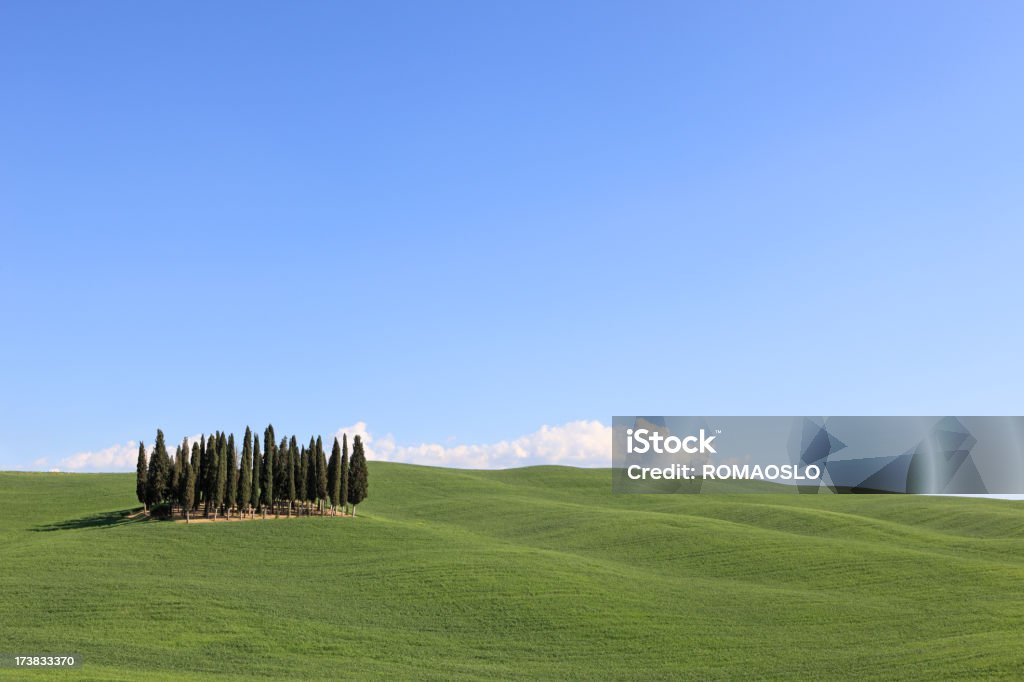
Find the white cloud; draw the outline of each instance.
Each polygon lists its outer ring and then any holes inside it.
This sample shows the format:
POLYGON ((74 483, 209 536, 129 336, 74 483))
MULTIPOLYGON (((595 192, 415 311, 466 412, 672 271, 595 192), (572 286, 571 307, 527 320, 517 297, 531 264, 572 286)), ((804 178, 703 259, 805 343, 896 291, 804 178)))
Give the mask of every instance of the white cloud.
MULTIPOLYGON (((59 470, 70 471, 116 472, 121 471, 134 471, 137 463, 139 445, 137 441, 130 441, 125 444, 117 444, 101 450, 80 452, 63 459, 59 463, 59 470)), ((175 449, 182 441, 164 440, 170 456, 174 457, 175 449)), ((199 442, 200 434, 196 434, 188 438, 190 444, 194 442, 199 442)), ((152 454, 153 446, 151 442, 147 447, 147 456, 152 454)), ((37 459, 36 470, 46 465, 39 465, 37 459)))
POLYGON ((450 467, 491 469, 516 467, 540 464, 557 464, 582 467, 606 467, 611 465, 611 428, 597 421, 580 420, 557 426, 543 426, 535 432, 513 439, 484 444, 448 445, 429 443, 414 445, 399 445, 391 433, 375 438, 363 421, 337 431, 335 435, 339 440, 343 432, 348 434, 350 443, 355 434, 361 436, 368 459, 450 467))
POLYGON ((61 460, 60 465, 64 470, 75 471, 105 471, 109 472, 127 470, 134 470, 138 455, 138 442, 130 441, 126 444, 114 445, 99 451, 86 451, 77 453, 61 460))

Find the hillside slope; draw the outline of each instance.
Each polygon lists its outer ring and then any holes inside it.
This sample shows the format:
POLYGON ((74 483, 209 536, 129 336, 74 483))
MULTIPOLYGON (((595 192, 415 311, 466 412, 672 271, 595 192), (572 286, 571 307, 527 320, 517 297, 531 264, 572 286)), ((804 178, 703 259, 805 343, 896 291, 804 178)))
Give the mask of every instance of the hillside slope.
POLYGON ((84 668, 59 673, 0 670, 0 678, 100 680, 266 679, 730 679, 741 677, 936 679, 954 676, 1014 677, 1024 670, 1024 593, 1024 505, 1006 501, 896 496, 700 495, 611 495, 608 471, 541 467, 489 473, 371 462, 371 494, 356 518, 300 519, 193 525, 128 520, 118 512, 135 507, 133 475, 0 474, 0 640, 9 651, 74 652, 84 656, 84 668))

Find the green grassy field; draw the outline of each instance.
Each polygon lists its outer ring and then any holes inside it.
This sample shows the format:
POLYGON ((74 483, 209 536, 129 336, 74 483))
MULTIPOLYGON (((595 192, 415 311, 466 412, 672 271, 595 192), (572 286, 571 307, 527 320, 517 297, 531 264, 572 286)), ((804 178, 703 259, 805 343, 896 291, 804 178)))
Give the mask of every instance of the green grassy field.
POLYGON ((720 495, 611 495, 608 471, 544 467, 486 473, 371 462, 370 497, 356 518, 318 518, 193 525, 129 520, 114 512, 135 507, 134 475, 0 474, 0 646, 6 651, 76 652, 84 656, 83 668, 58 672, 0 670, 3 679, 147 680, 318 679, 632 679, 839 678, 860 679, 1019 678, 1024 671, 1024 505, 1007 501, 899 496, 720 495))

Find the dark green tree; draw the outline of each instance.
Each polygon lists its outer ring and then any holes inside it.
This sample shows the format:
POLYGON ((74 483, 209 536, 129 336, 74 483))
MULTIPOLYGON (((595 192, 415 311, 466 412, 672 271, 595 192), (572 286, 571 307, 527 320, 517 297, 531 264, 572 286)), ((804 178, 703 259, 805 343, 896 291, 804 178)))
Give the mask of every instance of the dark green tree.
POLYGON ((268 425, 264 433, 264 477, 269 487, 266 489, 269 493, 265 492, 263 493, 266 498, 266 504, 272 512, 275 511, 274 502, 275 499, 274 492, 276 457, 277 443, 272 425, 268 425))
POLYGON ((333 444, 331 457, 328 463, 328 494, 331 504, 331 511, 333 516, 339 503, 340 489, 340 465, 341 451, 340 444, 335 436, 333 444))
POLYGON ((296 494, 297 485, 295 478, 298 466, 298 460, 299 454, 295 435, 290 438, 288 445, 287 479, 288 485, 289 514, 293 503, 297 499, 296 494))
POLYGON ((325 511, 328 495, 328 477, 327 464, 321 438, 318 435, 315 448, 317 463, 317 493, 320 500, 320 509, 322 515, 325 511))
POLYGON ((184 497, 185 489, 187 482, 189 461, 191 449, 187 437, 181 443, 182 463, 179 472, 179 476, 177 488, 177 500, 180 505, 184 497))
MULTIPOLYGON (((197 469, 190 463, 185 464, 185 472, 186 478, 182 497, 180 501, 185 517, 187 524, 189 521, 191 509, 196 505, 195 492, 197 488, 197 469)), ((197 452, 198 446, 193 445, 193 452, 197 452)))
POLYGON ((250 504, 257 509, 261 507, 261 498, 260 494, 262 481, 263 461, 260 450, 260 442, 258 434, 254 434, 253 439, 253 461, 252 488, 250 500, 250 504))
POLYGON ((182 458, 181 447, 179 444, 176 448, 176 452, 172 463, 168 486, 169 490, 169 499, 172 503, 176 503, 180 494, 180 481, 182 458))
POLYGON ((273 426, 268 426, 265 432, 264 441, 266 446, 262 466, 261 491, 261 502, 263 506, 269 507, 273 513, 274 496, 274 457, 276 446, 274 439, 273 426))
POLYGON ((238 461, 238 457, 233 434, 230 434, 227 441, 227 480, 225 498, 225 506, 228 518, 230 518, 230 512, 231 508, 235 507, 238 497, 239 476, 238 461))
POLYGON ((236 502, 240 515, 248 510, 250 502, 252 498, 252 490, 253 486, 252 481, 253 476, 252 459, 252 435, 251 430, 247 425, 243 440, 243 448, 241 458, 241 468, 239 477, 238 494, 236 502))
POLYGON ((306 449, 306 497, 311 509, 315 505, 317 498, 317 479, 315 449, 315 440, 311 435, 309 445, 306 449))
POLYGON ((148 477, 148 463, 144 443, 140 442, 138 451, 136 491, 137 499, 144 504, 144 508, 148 513, 147 481, 148 477))
POLYGON ((288 457, 287 436, 282 436, 277 447, 275 461, 276 476, 275 481, 275 492, 280 502, 284 503, 287 497, 288 489, 287 479, 288 457))
POLYGON ((342 507, 343 513, 347 513, 347 506, 349 502, 348 487, 349 489, 349 457, 347 439, 347 434, 343 433, 342 444, 342 455, 341 455, 339 476, 340 482, 339 505, 342 507))
POLYGON ((288 448, 287 437, 283 436, 275 454, 275 492, 278 499, 282 503, 286 501, 288 493, 287 470, 288 448))
POLYGON ((203 454, 202 453, 202 437, 200 442, 192 443, 192 452, 190 465, 192 470, 192 483, 193 491, 191 511, 197 511, 200 499, 202 487, 199 475, 201 470, 203 454))
POLYGON ((221 440, 219 431, 217 431, 214 436, 207 440, 208 451, 211 460, 209 469, 208 492, 208 497, 210 501, 210 507, 215 519, 219 505, 217 497, 218 477, 220 469, 220 462, 222 451, 219 444, 221 440))
POLYGON ((352 458, 350 464, 348 498, 352 506, 352 515, 356 516, 356 506, 367 498, 368 480, 367 464, 362 442, 360 436, 356 434, 354 438, 352 458))
POLYGON ((203 458, 205 467, 203 487, 204 501, 204 516, 209 517, 211 512, 215 513, 217 480, 217 474, 219 468, 217 446, 218 437, 215 433, 206 442, 207 448, 203 458))
POLYGON ((205 501, 207 486, 207 471, 209 464, 206 457, 207 449, 205 435, 201 434, 200 445, 200 467, 197 473, 197 488, 196 505, 205 501))
POLYGON ((150 459, 147 474, 147 490, 146 494, 149 506, 151 506, 165 499, 170 471, 170 464, 162 430, 158 430, 156 442, 153 453, 150 459))
POLYGON ((307 482, 307 458, 305 445, 300 450, 297 462, 296 479, 296 495, 301 507, 305 508, 308 497, 307 482))
POLYGON ((217 466, 214 493, 214 519, 219 511, 225 506, 227 488, 228 468, 228 456, 226 440, 222 432, 217 439, 217 466))

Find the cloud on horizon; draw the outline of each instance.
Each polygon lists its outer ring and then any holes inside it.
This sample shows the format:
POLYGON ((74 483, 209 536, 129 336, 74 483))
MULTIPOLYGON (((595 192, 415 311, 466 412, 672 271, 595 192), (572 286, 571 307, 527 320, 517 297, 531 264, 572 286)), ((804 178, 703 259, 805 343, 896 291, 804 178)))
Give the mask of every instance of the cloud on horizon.
MULTIPOLYGON (((509 468, 540 464, 556 464, 580 467, 606 467, 611 465, 611 428, 596 420, 579 420, 556 426, 545 425, 536 431, 513 439, 484 444, 445 445, 434 443, 423 443, 415 445, 399 445, 391 433, 375 437, 364 421, 337 430, 333 435, 340 439, 343 433, 348 433, 350 445, 354 435, 361 435, 368 460, 375 460, 461 468, 490 469, 509 468)), ((61 471, 134 471, 138 454, 138 441, 131 441, 96 451, 82 451, 59 461, 61 471)), ((331 445, 329 437, 324 447, 329 450, 331 445)), ((45 467, 45 462, 37 460, 36 465, 45 467)), ((199 440, 197 435, 189 437, 189 441, 199 440)), ((173 455, 174 443, 167 444, 173 455)))
POLYGON ((59 468, 66 471, 111 471, 134 470, 138 455, 138 441, 130 441, 125 444, 114 445, 98 451, 87 451, 76 453, 60 461, 59 468))
MULTIPOLYGON (((60 460, 58 467, 50 471, 85 472, 103 472, 134 471, 137 463, 139 442, 133 440, 123 444, 114 445, 101 450, 80 452, 60 460)), ((173 460, 175 448, 180 445, 180 441, 172 441, 164 441, 173 460)), ((187 437, 190 444, 200 440, 201 433, 187 437)), ((151 454, 153 445, 151 442, 147 447, 147 454, 151 454)), ((44 462, 41 466, 45 466, 45 457, 35 463, 44 462)))
POLYGON ((348 433, 350 440, 357 434, 362 437, 367 458, 372 460, 398 462, 458 468, 491 469, 509 468, 540 464, 556 464, 580 467, 606 467, 611 465, 611 428, 598 421, 579 420, 558 426, 543 426, 537 431, 514 439, 485 444, 445 445, 434 443, 411 445, 398 445, 391 433, 375 438, 364 421, 337 431, 334 435, 340 440, 342 433, 348 433))

